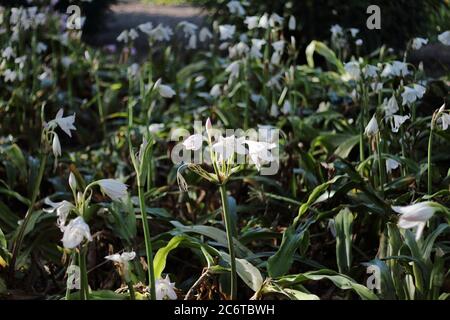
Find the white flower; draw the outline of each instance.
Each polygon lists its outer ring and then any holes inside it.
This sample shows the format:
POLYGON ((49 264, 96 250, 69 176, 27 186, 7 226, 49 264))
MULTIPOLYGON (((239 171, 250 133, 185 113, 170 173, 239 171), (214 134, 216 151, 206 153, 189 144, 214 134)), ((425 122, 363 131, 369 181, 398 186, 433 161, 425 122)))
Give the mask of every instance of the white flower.
POLYGON ((239 1, 237 1, 233 0, 228 3, 227 6, 231 14, 235 14, 239 16, 244 16, 245 14, 245 10, 239 1))
POLYGON ((144 33, 150 36, 153 29, 153 24, 150 22, 146 22, 148 23, 140 24, 138 27, 139 30, 144 33))
POLYGON ((51 213, 55 211, 56 209, 57 220, 57 224, 61 231, 64 232, 67 218, 71 211, 71 210, 75 208, 75 206, 71 203, 65 200, 61 202, 55 202, 51 201, 48 197, 44 199, 44 203, 50 206, 52 208, 48 208, 42 209, 46 212, 51 213))
POLYGON ((285 100, 285 101, 281 110, 282 112, 282 113, 286 115, 291 113, 292 107, 290 102, 288 101, 290 100, 285 100))
POLYGON ((375 115, 373 115, 373 116, 366 127, 364 133, 368 136, 372 136, 378 133, 379 131, 379 129, 377 121, 375 117, 375 115))
POLYGON ((350 28, 349 30, 351 34, 352 37, 355 38, 359 32, 360 30, 356 28, 350 28))
POLYGON ((53 153, 56 158, 60 156, 61 156, 61 147, 58 135, 55 133, 54 133, 52 145, 52 149, 53 153))
POLYGON ((270 115, 273 117, 278 117, 279 114, 278 107, 274 102, 271 106, 270 111, 270 115))
POLYGON ((283 19, 284 20, 282 17, 275 13, 272 13, 269 20, 269 23, 271 27, 275 27, 278 24, 280 27, 283 23, 283 19))
POLYGON ((128 262, 132 260, 136 257, 136 253, 133 251, 129 252, 124 252, 121 254, 116 254, 105 256, 105 259, 115 262, 116 262, 124 266, 126 266, 128 262))
POLYGON ((236 26, 227 24, 228 25, 220 25, 219 28, 220 36, 220 40, 227 40, 232 38, 236 30, 236 26))
POLYGON ((239 60, 231 63, 230 64, 226 69, 225 71, 228 73, 230 73, 230 80, 232 80, 238 77, 239 76, 240 66, 240 62, 239 60))
POLYGON ((450 46, 450 30, 448 31, 446 31, 438 35, 438 40, 443 44, 447 46, 450 46))
POLYGON ((274 161, 274 158, 270 151, 272 149, 276 147, 275 143, 262 142, 249 140, 245 140, 244 143, 248 145, 249 149, 249 156, 252 161, 255 165, 258 170, 260 170, 263 163, 274 161))
POLYGON ((122 31, 116 39, 119 43, 120 42, 128 43, 129 39, 128 31, 127 30, 123 30, 125 31, 122 31))
POLYGON ((69 183, 70 188, 75 192, 77 187, 77 182, 75 176, 72 172, 70 172, 68 181, 69 183))
POLYGON ((410 116, 406 115, 405 116, 397 115, 393 115, 391 119, 391 124, 392 132, 396 133, 398 132, 400 127, 406 120, 410 119, 410 116))
POLYGON ((203 138, 202 134, 195 134, 190 136, 182 143, 184 147, 188 150, 199 150, 202 146, 203 142, 203 138))
POLYGON ((396 99, 394 95, 393 94, 389 100, 385 99, 383 103, 384 108, 386 116, 391 116, 395 114, 399 109, 399 107, 396 99))
POLYGON ((128 35, 129 37, 132 41, 138 38, 139 36, 139 35, 136 30, 132 28, 132 29, 129 30, 128 35))
POLYGON ((65 111, 61 108, 57 113, 55 119, 54 119, 49 122, 49 126, 54 126, 55 124, 59 126, 70 138, 71 136, 71 130, 76 130, 76 127, 74 126, 75 118, 75 114, 71 115, 72 116, 63 117, 63 112, 65 111))
POLYGON ((102 192, 104 193, 113 200, 117 201, 121 200, 127 196, 127 185, 118 180, 112 179, 102 179, 95 182, 100 186, 102 192))
POLYGON ((7 82, 13 82, 15 81, 17 77, 17 73, 15 71, 8 69, 7 68, 4 72, 3 77, 4 75, 4 81, 7 82))
POLYGON ((389 175, 393 170, 394 170, 398 168, 400 164, 396 160, 392 159, 387 159, 386 162, 386 170, 389 175))
POLYGON ((159 24, 159 25, 152 30, 150 36, 153 40, 158 41, 169 41, 172 35, 173 35, 173 31, 170 27, 159 24))
POLYGON ((362 46, 363 44, 363 40, 362 39, 358 39, 355 41, 355 45, 358 46, 362 46))
POLYGON ((164 124, 162 123, 153 123, 155 124, 150 124, 149 127, 149 132, 154 133, 154 134, 159 132, 163 130, 164 128, 164 124))
POLYGON ((403 62, 399 61, 395 61, 391 64, 387 63, 381 74, 382 77, 399 76, 405 76, 409 74, 409 72, 407 64, 403 62))
POLYGON ((422 46, 427 44, 428 43, 428 39, 417 37, 418 38, 414 38, 412 44, 412 48, 415 50, 419 50, 422 46))
POLYGON ((413 87, 406 86, 404 87, 404 91, 402 94, 402 100, 403 98, 402 104, 404 105, 413 103, 418 100, 416 99, 421 99, 425 93, 426 92, 426 88, 420 85, 414 83, 413 87))
POLYGON ((259 21, 259 17, 257 16, 247 16, 244 21, 244 22, 247 26, 249 30, 251 30, 257 28, 258 26, 259 21))
POLYGON ((69 224, 65 227, 63 236, 62 241, 64 247, 68 249, 72 249, 76 247, 85 239, 89 241, 93 240, 91 235, 89 226, 85 222, 82 217, 77 217, 69 222, 69 224))
POLYGON ((223 138, 225 137, 220 136, 219 141, 212 145, 212 149, 215 153, 219 154, 219 161, 227 161, 235 153, 236 147, 236 138, 233 134, 232 136, 223 138))
POLYGON ((239 56, 239 57, 243 56, 247 53, 248 53, 250 49, 247 44, 241 41, 236 45, 232 47, 229 48, 229 57, 232 58, 239 56))
POLYGON ((330 28, 330 32, 331 32, 333 37, 335 37, 341 35, 342 35, 343 31, 342 27, 339 25, 336 24, 334 25, 330 28))
POLYGON ((220 96, 221 94, 221 86, 219 84, 215 84, 211 89, 209 93, 211 96, 215 98, 220 96))
POLYGON ((280 41, 273 42, 272 45, 273 49, 278 52, 282 52, 284 51, 285 41, 283 40, 278 40, 280 41))
POLYGON ((447 130, 450 125, 450 114, 446 113, 442 113, 440 117, 439 116, 439 120, 442 126, 442 130, 447 130))
POLYGON ((434 203, 430 201, 425 201, 427 202, 422 202, 411 205, 405 206, 393 206, 392 208, 395 212, 400 213, 400 217, 398 222, 398 226, 404 229, 417 228, 416 235, 416 240, 420 240, 422 233, 427 221, 431 218, 438 209, 434 203))
POLYGON ((5 48, 2 53, 2 57, 8 60, 16 56, 15 55, 15 54, 13 49, 11 49, 13 48, 9 46, 5 48))
POLYGON ((199 38, 200 42, 205 42, 207 40, 212 38, 213 36, 209 29, 205 27, 204 27, 200 30, 199 34, 199 38))
POLYGON ((250 52, 250 56, 254 58, 262 58, 263 56, 262 51, 261 53, 262 46, 266 44, 266 41, 263 39, 252 39, 252 46, 250 52))
POLYGON ((361 72, 359 64, 357 61, 351 61, 347 63, 344 66, 345 71, 349 74, 350 78, 354 80, 358 80, 360 78, 361 72))
POLYGON ((269 26, 269 17, 267 13, 264 14, 264 15, 260 17, 258 25, 261 29, 262 28, 267 29, 269 26))
POLYGON ((172 98, 176 93, 170 86, 161 84, 161 79, 159 79, 155 84, 155 86, 158 90, 160 95, 164 98, 172 98))
POLYGON ((73 62, 73 61, 70 57, 66 56, 65 55, 62 59, 61 57, 61 64, 62 64, 64 68, 68 68, 73 62))
POLYGON ((371 65, 366 65, 363 69, 364 76, 369 78, 373 78, 377 77, 378 67, 371 65))
POLYGON ((177 295, 175 291, 175 283, 171 283, 170 280, 169 276, 167 275, 164 279, 162 278, 155 280, 156 298, 158 300, 175 300, 177 299, 177 295))
POLYGON ((129 68, 128 66, 127 73, 130 78, 134 78, 138 75, 139 71, 139 64, 135 63, 133 63, 129 68))
POLYGON ((183 34, 184 32, 185 37, 187 37, 191 36, 195 34, 198 28, 198 26, 194 24, 187 21, 182 21, 177 25, 182 28, 183 34))
POLYGON ((296 28, 296 20, 294 16, 292 14, 289 19, 288 26, 289 30, 295 30, 296 28))

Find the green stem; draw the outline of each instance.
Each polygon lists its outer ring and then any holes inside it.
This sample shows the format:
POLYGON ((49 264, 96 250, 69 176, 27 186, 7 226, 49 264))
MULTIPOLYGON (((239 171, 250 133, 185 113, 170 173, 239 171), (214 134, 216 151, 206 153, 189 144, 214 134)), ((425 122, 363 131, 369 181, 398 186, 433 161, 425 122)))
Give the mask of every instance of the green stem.
POLYGON ((35 184, 32 193, 30 204, 24 219, 20 227, 16 241, 14 243, 12 251, 12 256, 10 264, 10 274, 11 280, 14 275, 15 271, 15 266, 18 254, 19 254, 22 243, 25 235, 25 231, 28 224, 31 218, 36 200, 38 194, 45 169, 46 165, 47 157, 45 153, 42 153, 40 157, 40 165, 37 178, 35 181, 35 184))
POLYGON ((100 90, 100 82, 97 71, 95 73, 96 93, 97 98, 98 110, 102 129, 104 137, 106 137, 106 127, 104 115, 104 110, 103 103, 100 90))
POLYGON ((379 177, 380 181, 379 181, 381 193, 382 193, 384 197, 384 184, 385 180, 384 173, 385 167, 383 167, 382 155, 381 148, 381 135, 382 134, 378 133, 377 142, 378 163, 379 177))
POLYGON ((427 183, 427 189, 428 195, 431 195, 432 191, 432 173, 431 162, 432 146, 433 128, 431 128, 429 138, 428 145, 428 149, 427 168, 427 172, 428 176, 427 183))
POLYGON ((136 300, 136 298, 134 288, 132 282, 128 282, 127 284, 130 294, 130 300, 136 300))
POLYGON ((153 253, 151 241, 147 215, 145 203, 144 192, 144 187, 139 185, 138 188, 138 194, 140 206, 144 235, 147 259, 148 271, 150 292, 150 296, 152 300, 156 300, 155 276, 154 270, 153 259, 153 253))
POLYGON ((88 283, 86 257, 86 251, 82 246, 78 254, 79 258, 80 276, 80 300, 89 300, 89 292, 88 283))
POLYGON ((225 184, 221 184, 219 188, 220 192, 223 211, 223 218, 225 223, 229 252, 230 257, 231 273, 231 300, 235 300, 237 297, 237 277, 235 255, 232 232, 232 227, 231 218, 228 206, 228 200, 226 188, 225 184))

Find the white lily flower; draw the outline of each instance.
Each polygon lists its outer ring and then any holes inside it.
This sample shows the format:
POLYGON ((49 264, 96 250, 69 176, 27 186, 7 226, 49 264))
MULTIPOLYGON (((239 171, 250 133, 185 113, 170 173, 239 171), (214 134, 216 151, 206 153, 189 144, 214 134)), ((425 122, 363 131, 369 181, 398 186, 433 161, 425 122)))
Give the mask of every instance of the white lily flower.
POLYGON ((245 140, 244 143, 248 145, 249 149, 249 156, 253 163, 256 167, 258 171, 261 170, 262 164, 269 162, 274 161, 274 158, 270 151, 272 149, 276 147, 275 143, 262 142, 249 140, 245 140))
POLYGON ((58 125, 69 137, 73 136, 71 134, 71 130, 76 130, 76 127, 74 126, 75 118, 75 114, 71 115, 72 116, 63 117, 64 110, 61 107, 57 113, 55 117, 55 119, 51 120, 48 125, 53 126, 58 125))
POLYGON ((398 132, 401 125, 409 119, 410 119, 410 116, 408 115, 403 116, 399 115, 393 115, 391 119, 391 126, 392 132, 396 133, 398 132))
POLYGON ((227 68, 224 70, 228 73, 230 73, 230 80, 236 79, 239 75, 240 67, 240 61, 238 60, 229 64, 227 68))
POLYGON ((245 10, 239 1, 237 1, 233 0, 228 3, 227 6, 231 14, 235 14, 239 16, 244 16, 246 12, 245 10))
POLYGON ((6 82, 14 82, 17 78, 17 72, 9 69, 6 69, 3 74, 5 83, 6 82))
POLYGON ((388 174, 389 174, 394 170, 398 168, 400 164, 399 162, 393 159, 387 159, 386 162, 386 170, 388 174))
POLYGON ((155 281, 156 297, 157 300, 175 300, 177 299, 177 295, 175 291, 175 283, 171 283, 168 275, 164 278, 160 278, 155 281))
POLYGON ((447 130, 450 126, 450 114, 446 113, 442 113, 439 118, 440 124, 441 122, 442 130, 447 130))
POLYGON ((363 40, 362 39, 358 39, 355 41, 355 45, 358 46, 362 46, 363 44, 363 40))
POLYGON ((399 107, 396 99, 394 95, 393 94, 389 100, 385 99, 383 103, 384 108, 386 116, 391 116, 395 114, 399 109, 399 107))
POLYGON ((84 219, 80 216, 70 221, 69 224, 65 227, 63 236, 62 241, 64 247, 68 249, 72 249, 76 247, 81 244, 81 242, 85 239, 91 242, 93 239, 91 235, 89 226, 85 223, 84 219))
POLYGON ((276 26, 277 25, 281 26, 282 25, 284 20, 283 17, 282 17, 275 13, 272 13, 269 19, 269 23, 272 28, 276 26))
POLYGON ((367 64, 363 69, 364 76, 368 78, 376 78, 377 76, 378 71, 378 67, 376 66, 371 65, 367 64))
POLYGON ((413 87, 406 86, 404 87, 404 91, 402 94, 402 100, 403 98, 402 105, 411 104, 422 98, 426 91, 426 88, 420 85, 414 83, 413 87))
POLYGON ((248 26, 246 27, 250 30, 254 29, 258 27, 259 21, 260 18, 257 16, 247 16, 244 21, 244 23, 248 26))
POLYGON ((207 27, 203 27, 200 31, 199 34, 199 38, 200 42, 204 42, 213 37, 213 35, 207 27))
POLYGON ((190 22, 186 21, 180 21, 182 22, 178 23, 178 27, 181 27, 186 38, 195 34, 198 28, 198 26, 190 22))
POLYGON ((136 253, 133 251, 129 252, 124 252, 121 254, 116 254, 105 256, 105 259, 108 260, 119 263, 120 264, 124 266, 125 266, 129 263, 128 262, 132 260, 136 257, 136 253))
POLYGON ((290 114, 292 110, 292 108, 291 104, 289 100, 285 100, 285 101, 281 110, 284 115, 290 114))
POLYGON ((220 40, 227 40, 232 38, 236 30, 236 26, 227 24, 225 25, 220 25, 219 28, 220 36, 220 40))
POLYGON ((418 38, 414 38, 412 43, 412 47, 414 50, 418 50, 423 47, 422 46, 427 44, 428 43, 428 39, 417 37, 418 38))
POLYGON ((68 181, 69 183, 70 188, 75 192, 76 192, 77 187, 77 183, 75 175, 71 172, 70 172, 68 181))
POLYGON ((450 30, 448 30, 438 35, 438 40, 443 44, 447 46, 450 46, 450 30))
POLYGON ((70 67, 70 66, 73 62, 73 61, 70 57, 66 56, 65 56, 61 58, 61 64, 62 64, 65 69, 66 67, 66 69, 70 67))
POLYGON ((252 39, 252 46, 250 52, 250 56, 254 58, 262 58, 263 56, 262 51, 261 53, 262 46, 266 44, 266 40, 262 39, 252 39))
POLYGON ((102 192, 112 199, 112 200, 119 201, 123 199, 127 196, 127 185, 118 180, 112 179, 102 179, 95 182, 100 186, 102 192))
POLYGON ((15 55, 14 51, 11 46, 9 46, 5 48, 2 53, 2 57, 8 60, 9 60, 14 57, 15 57, 15 55))
POLYGON ((295 30, 296 28, 296 20, 294 16, 292 14, 289 19, 288 26, 289 30, 295 30))
POLYGON ((360 30, 357 28, 350 28, 349 30, 351 34, 352 37, 355 38, 359 32, 360 30))
POLYGON ((61 231, 64 232, 65 228, 66 221, 72 209, 76 208, 73 204, 65 200, 64 200, 60 202, 55 202, 51 201, 48 197, 44 199, 44 203, 50 206, 52 208, 44 208, 43 210, 46 212, 51 213, 55 211, 56 209, 57 220, 57 224, 61 231))
POLYGON ((263 14, 260 18, 258 23, 258 27, 265 29, 267 29, 269 26, 269 17, 267 13, 263 14))
POLYGON ((128 31, 127 30, 123 30, 125 31, 122 31, 116 39, 119 42, 128 43, 129 39, 128 31))
POLYGON ((139 37, 139 35, 135 29, 133 28, 129 30, 128 34, 129 38, 133 41, 139 37))
POLYGON ((58 135, 55 133, 54 133, 52 145, 52 150, 55 157, 56 158, 60 156, 61 156, 62 153, 61 146, 58 135))
POLYGON ((220 136, 219 141, 212 145, 212 149, 215 153, 219 154, 219 161, 228 161, 235 152, 236 148, 236 138, 233 134, 232 136, 223 138, 225 137, 220 136))
POLYGON ((160 24, 152 30, 150 34, 150 37, 155 41, 169 41, 171 38, 173 34, 173 29, 167 26, 162 26, 164 25, 160 24))
POLYGON ((155 134, 162 131, 164 129, 165 125, 162 123, 152 123, 154 124, 150 124, 148 130, 149 128, 149 132, 155 134))
POLYGON ((209 93, 212 97, 216 98, 220 96, 221 94, 221 86, 219 84, 215 84, 211 89, 209 93))
POLYGON ((198 150, 202 147, 203 141, 203 135, 201 134, 195 134, 190 136, 182 143, 184 147, 188 150, 192 150, 194 151, 198 150))
POLYGON ((393 64, 387 63, 381 74, 382 77, 399 76, 405 76, 409 74, 409 72, 407 64, 403 62, 399 61, 393 61, 393 64))
POLYGON ((36 48, 36 52, 39 54, 44 52, 47 51, 47 45, 41 42, 38 42, 36 48))
POLYGON ((330 32, 332 33, 332 37, 335 37, 343 34, 343 30, 341 26, 336 24, 334 25, 330 28, 330 32))
POLYGON ((270 110, 270 115, 273 117, 278 117, 279 115, 278 106, 274 103, 272 103, 270 110))
POLYGON ((153 24, 150 22, 146 22, 148 23, 140 24, 138 27, 139 30, 147 35, 151 35, 151 33, 153 29, 153 24))
POLYGON ((398 226, 404 229, 417 228, 416 235, 416 240, 420 239, 427 221, 431 218, 438 209, 434 203, 430 201, 426 201, 406 206, 393 206, 392 208, 395 212, 400 213, 400 217, 398 222, 398 226))
POLYGON ((359 80, 361 75, 361 71, 359 63, 356 61, 351 61, 347 63, 344 66, 345 71, 349 74, 350 78, 354 80, 359 80))
POLYGON ((161 84, 161 79, 159 79, 155 84, 155 86, 158 90, 159 94, 164 98, 172 98, 176 93, 170 86, 161 84))
POLYGON ((378 133, 379 132, 379 128, 378 123, 375 117, 375 115, 373 115, 373 116, 366 127, 364 133, 368 136, 372 136, 378 133))

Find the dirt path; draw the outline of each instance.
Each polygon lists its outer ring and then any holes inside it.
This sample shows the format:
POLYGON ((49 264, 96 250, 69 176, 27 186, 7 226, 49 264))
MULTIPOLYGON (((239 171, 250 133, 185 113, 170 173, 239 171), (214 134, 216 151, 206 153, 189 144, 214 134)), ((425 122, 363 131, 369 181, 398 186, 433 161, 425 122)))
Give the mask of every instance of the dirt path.
MULTIPOLYGON (((200 25, 204 22, 205 15, 200 8, 189 6, 168 6, 147 4, 143 4, 136 2, 127 2, 111 6, 111 11, 106 18, 105 25, 100 32, 91 36, 86 40, 90 43, 99 46, 115 43, 117 37, 123 30, 135 27, 142 23, 151 22, 156 26, 160 23, 175 28, 178 23, 184 20, 200 25)), ((142 41, 138 41, 137 46, 146 45, 142 41)))

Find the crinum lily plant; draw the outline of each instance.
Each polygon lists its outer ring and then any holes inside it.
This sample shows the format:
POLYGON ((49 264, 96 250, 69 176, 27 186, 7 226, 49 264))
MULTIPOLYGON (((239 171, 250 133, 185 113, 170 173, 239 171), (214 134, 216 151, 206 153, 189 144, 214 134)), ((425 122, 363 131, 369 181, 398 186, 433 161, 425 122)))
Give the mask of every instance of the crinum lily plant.
MULTIPOLYGON (((50 212, 56 212, 58 226, 63 234, 62 241, 65 253, 69 254, 71 257, 70 267, 75 264, 79 267, 79 275, 80 279, 75 280, 80 283, 79 299, 84 300, 89 300, 89 289, 87 273, 87 257, 88 243, 93 240, 90 228, 88 224, 92 214, 91 205, 91 201, 96 185, 100 188, 101 192, 114 201, 123 201, 127 196, 127 186, 118 180, 112 179, 103 179, 95 181, 87 185, 83 192, 81 191, 74 174, 70 172, 69 181, 69 185, 72 191, 74 199, 74 203, 65 200, 60 202, 53 202, 47 197, 44 202, 51 207, 44 210, 50 212)), ((69 297, 72 280, 68 276, 68 282, 66 296, 67 300, 69 297)))
POLYGON ((222 137, 221 131, 213 128, 209 117, 206 122, 206 137, 198 133, 190 136, 184 140, 183 145, 186 150, 194 151, 198 151, 202 149, 205 139, 207 143, 205 160, 211 164, 212 172, 203 168, 200 164, 194 163, 183 163, 179 168, 177 174, 177 178, 181 191, 188 191, 188 185, 181 173, 184 168, 187 168, 201 177, 218 186, 221 198, 222 210, 222 215, 226 230, 229 253, 230 257, 229 262, 231 270, 231 300, 237 299, 237 282, 236 259, 233 240, 232 221, 226 185, 232 176, 245 168, 248 163, 252 164, 261 172, 264 164, 271 163, 277 164, 276 151, 277 153, 277 137, 275 129, 271 128, 260 128, 259 132, 259 136, 264 141, 256 141, 254 132, 248 130, 245 135, 239 136, 234 135, 222 137))

